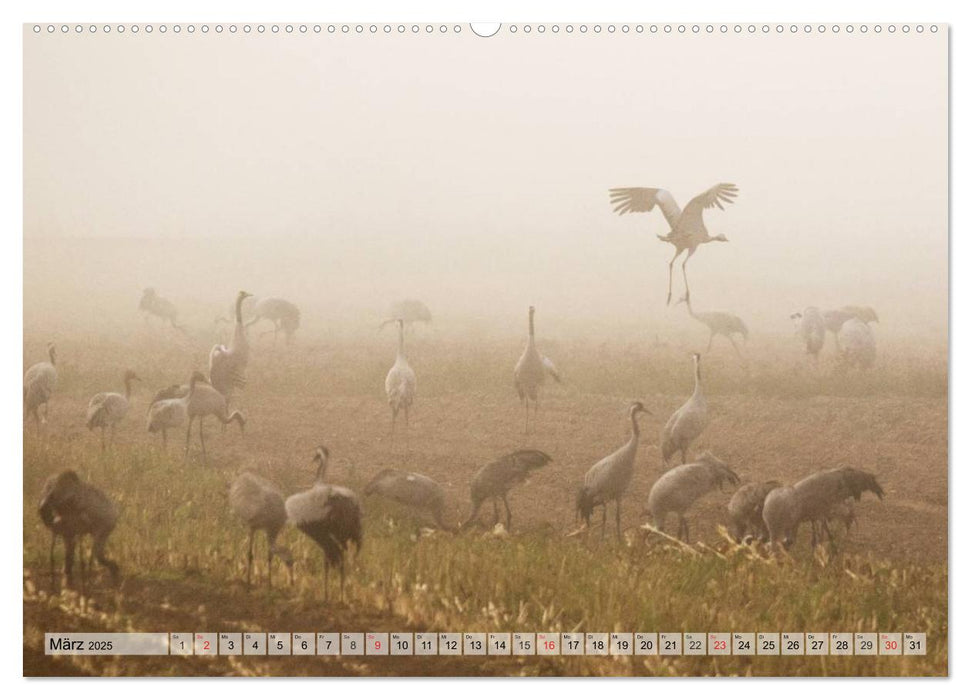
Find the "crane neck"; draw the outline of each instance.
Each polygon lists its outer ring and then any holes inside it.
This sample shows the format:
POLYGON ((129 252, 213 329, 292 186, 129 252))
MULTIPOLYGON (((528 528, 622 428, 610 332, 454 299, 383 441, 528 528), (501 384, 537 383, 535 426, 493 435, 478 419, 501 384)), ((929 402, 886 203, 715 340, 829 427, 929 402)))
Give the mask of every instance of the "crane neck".
POLYGON ((695 381, 694 396, 700 396, 702 393, 702 382, 701 377, 700 362, 698 358, 695 358, 695 364, 694 368, 695 372, 695 381))
POLYGON ((638 412, 632 411, 630 415, 631 425, 631 429, 632 433, 630 441, 635 444, 638 442, 640 433, 639 426, 637 419, 638 412))
POLYGON ((126 376, 124 381, 125 385, 125 398, 130 400, 131 394, 131 386, 132 378, 126 376))
POLYGON ((319 461, 315 477, 315 484, 322 484, 326 483, 325 478, 327 466, 327 460, 319 461))
POLYGON ((48 353, 51 366, 56 366, 56 354, 55 350, 53 346, 48 348, 48 353))
POLYGON ((399 320, 398 325, 398 348, 397 353, 399 357, 404 357, 404 327, 403 322, 399 320))
POLYGON ((235 320, 237 325, 242 324, 242 304, 244 299, 241 295, 237 297, 235 308, 235 320))
POLYGON ((529 322, 528 326, 529 330, 529 337, 531 341, 534 337, 535 333, 534 326, 534 313, 531 311, 529 315, 529 322))

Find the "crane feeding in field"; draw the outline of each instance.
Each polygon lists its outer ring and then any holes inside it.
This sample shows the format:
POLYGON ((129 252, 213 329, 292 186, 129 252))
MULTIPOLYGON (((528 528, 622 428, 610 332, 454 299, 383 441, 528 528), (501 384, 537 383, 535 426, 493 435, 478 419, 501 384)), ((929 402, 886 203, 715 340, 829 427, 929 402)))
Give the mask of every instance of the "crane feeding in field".
POLYGON ((436 481, 422 474, 392 469, 385 469, 375 476, 364 489, 364 497, 379 496, 393 500, 419 512, 424 511, 429 513, 440 530, 450 531, 454 529, 444 523, 445 495, 443 487, 436 481))
POLYGON ((388 317, 379 326, 383 328, 386 325, 397 322, 399 319, 407 326, 418 322, 427 323, 432 323, 432 316, 430 311, 426 305, 421 301, 416 299, 405 299, 392 304, 388 313, 388 317))
POLYGON ((842 467, 817 472, 790 486, 777 487, 767 495, 763 507, 763 518, 771 540, 788 548, 795 542, 801 522, 810 522, 812 527, 812 545, 814 549, 818 541, 817 528, 821 527, 830 537, 827 521, 839 515, 848 499, 859 501, 868 490, 883 500, 884 492, 874 474, 853 468, 842 467))
POLYGON ((325 572, 325 600, 328 595, 329 570, 331 566, 340 566, 340 595, 343 602, 345 571, 345 557, 350 545, 354 544, 356 551, 360 551, 362 544, 362 513, 357 495, 349 489, 326 483, 325 478, 329 457, 329 450, 321 445, 314 453, 313 462, 316 466, 316 477, 314 485, 310 489, 290 496, 285 503, 288 518, 300 530, 320 546, 324 554, 325 572))
POLYGON ((814 361, 818 361, 819 353, 823 347, 825 341, 826 323, 819 309, 814 306, 809 306, 802 312, 793 313, 790 318, 798 322, 797 333, 805 345, 807 354, 811 355, 814 361))
POLYGON ((393 441, 396 422, 399 412, 403 411, 407 430, 409 423, 409 414, 416 395, 416 376, 408 361, 404 351, 404 321, 398 318, 398 346, 396 358, 386 377, 385 384, 385 390, 392 415, 391 436, 393 441))
POLYGON ((858 318, 854 317, 847 321, 842 327, 839 334, 841 341, 841 362, 846 366, 861 369, 868 369, 873 366, 876 359, 876 340, 872 330, 868 324, 858 318))
POLYGON ((512 488, 527 481, 532 472, 552 462, 552 458, 543 451, 532 449, 521 449, 505 455, 487 464, 477 471, 471 482, 471 511, 462 528, 467 528, 473 523, 483 503, 488 499, 492 499, 496 524, 499 522, 498 500, 502 500, 506 511, 506 531, 511 529, 511 512, 507 495, 512 488))
POLYGON ((242 434, 245 428, 245 418, 238 410, 228 411, 227 399, 211 385, 205 382, 205 378, 199 373, 194 373, 190 383, 190 389, 186 397, 186 416, 188 420, 184 458, 188 458, 191 435, 193 422, 198 418, 199 435, 204 465, 207 460, 204 432, 204 419, 210 415, 216 417, 223 426, 236 421, 242 434))
POLYGON ((197 381, 206 382, 203 374, 199 372, 194 372, 188 385, 175 384, 158 391, 153 398, 148 410, 147 425, 148 432, 153 434, 158 432, 162 432, 163 449, 167 444, 167 430, 181 427, 186 421, 189 396, 194 389, 197 381))
POLYGON ((300 325, 300 312, 298 307, 290 301, 276 297, 266 297, 256 302, 252 311, 253 318, 246 323, 247 328, 261 320, 270 320, 274 325, 274 344, 276 341, 280 330, 284 332, 287 344, 292 342, 294 334, 300 325))
POLYGON ((101 447, 104 452, 106 445, 106 430, 110 429, 113 443, 116 425, 124 419, 129 409, 133 381, 141 381, 134 371, 127 369, 123 376, 123 381, 125 389, 124 394, 113 392, 101 392, 91 398, 88 405, 86 417, 86 425, 89 430, 101 428, 101 447))
MULTIPOLYGON (((101 490, 85 482, 72 470, 65 470, 49 478, 44 484, 39 501, 38 510, 42 521, 52 534, 50 550, 50 563, 52 582, 55 576, 54 557, 55 544, 58 537, 63 539, 65 554, 64 568, 68 586, 73 586, 73 567, 77 545, 87 534, 93 537, 92 553, 98 562, 110 572, 113 582, 117 584, 119 577, 119 566, 107 557, 105 550, 108 537, 115 528, 119 515, 117 507, 101 490)), ((82 575, 84 568, 83 554, 82 550, 82 575)))
POLYGON ((763 504, 768 493, 781 486, 780 482, 774 480, 748 483, 741 486, 730 499, 727 507, 729 515, 731 533, 739 543, 750 537, 757 538, 761 541, 768 541, 768 533, 762 515, 763 504))
POLYGON ((855 318, 867 324, 880 321, 873 307, 848 305, 837 309, 827 310, 820 312, 826 331, 833 333, 837 353, 842 354, 840 339, 840 332, 847 321, 855 318))
POLYGON ((706 399, 703 390, 701 376, 701 354, 693 353, 695 385, 693 393, 689 399, 672 414, 662 430, 660 444, 663 461, 666 466, 674 453, 681 452, 681 463, 687 462, 687 451, 691 444, 699 437, 706 427, 709 419, 706 399))
POLYGON ((690 300, 687 296, 682 296, 678 303, 685 303, 690 316, 708 328, 709 332, 709 341, 705 352, 710 351, 715 336, 722 335, 730 341, 736 353, 741 357, 741 353, 735 341, 733 336, 739 334, 746 342, 748 338, 748 328, 741 318, 733 314, 725 312, 694 312, 690 300))
POLYGON ((526 346, 514 369, 514 385, 521 402, 525 408, 525 432, 528 433, 529 417, 529 402, 532 401, 534 406, 534 419, 538 412, 538 400, 540 387, 544 384, 547 372, 557 383, 561 382, 561 378, 552 360, 541 354, 536 347, 534 322, 535 310, 534 306, 529 306, 528 315, 528 334, 526 346))
POLYGON ((234 391, 245 386, 245 374, 249 357, 249 343, 242 315, 242 305, 245 299, 253 295, 241 290, 237 296, 235 308, 235 319, 234 334, 229 346, 217 344, 212 347, 209 357, 209 381, 214 388, 225 397, 227 404, 231 401, 234 391))
POLYGON ((152 315, 164 321, 168 321, 173 328, 185 333, 185 328, 177 324, 177 310, 174 304, 170 301, 158 295, 155 289, 150 287, 145 289, 139 303, 139 310, 145 314, 146 322, 152 315))
POLYGON ((274 554, 289 568, 291 584, 293 580, 293 557, 290 550, 276 541, 287 520, 287 516, 284 499, 280 490, 268 480, 250 472, 243 472, 232 483, 229 494, 230 509, 249 527, 249 540, 246 584, 250 586, 253 563, 255 533, 261 529, 265 534, 267 542, 267 584, 272 587, 272 562, 274 554))
POLYGON ((628 442, 611 454, 601 460, 588 470, 576 498, 576 509, 578 514, 584 521, 585 527, 589 530, 591 517, 595 506, 602 505, 602 520, 601 539, 605 534, 607 511, 607 504, 613 500, 616 505, 615 514, 617 537, 621 540, 621 501, 632 479, 640 435, 640 430, 637 420, 640 413, 650 414, 641 401, 635 401, 629 406, 628 415, 631 425, 631 435, 628 442))
POLYGON ((49 402, 57 383, 58 375, 56 367, 56 351, 54 343, 47 343, 49 362, 39 362, 29 367, 25 373, 23 381, 23 398, 25 415, 32 415, 38 424, 46 421, 48 417, 49 402), (38 409, 42 406, 44 407, 44 415, 41 419, 38 409))
POLYGON ((688 542, 689 530, 685 513, 690 506, 704 495, 716 489, 721 490, 725 483, 736 487, 739 482, 738 476, 727 464, 707 451, 695 462, 678 466, 664 473, 655 483, 649 493, 647 511, 652 520, 653 527, 662 531, 665 519, 668 514, 677 514, 679 523, 677 537, 683 541, 688 542))
POLYGON ((703 220, 703 210, 716 206, 723 211, 726 204, 731 204, 738 193, 738 189, 734 184, 720 183, 691 199, 683 212, 669 192, 663 189, 636 187, 609 189, 610 200, 617 214, 648 212, 659 206, 670 228, 670 232, 664 236, 658 235, 659 240, 672 244, 676 250, 669 264, 669 279, 667 305, 671 302, 672 289, 673 265, 682 252, 688 251, 682 266, 685 288, 685 296, 690 299, 690 292, 686 272, 686 265, 697 249, 699 245, 714 241, 727 242, 725 235, 710 236, 703 220))

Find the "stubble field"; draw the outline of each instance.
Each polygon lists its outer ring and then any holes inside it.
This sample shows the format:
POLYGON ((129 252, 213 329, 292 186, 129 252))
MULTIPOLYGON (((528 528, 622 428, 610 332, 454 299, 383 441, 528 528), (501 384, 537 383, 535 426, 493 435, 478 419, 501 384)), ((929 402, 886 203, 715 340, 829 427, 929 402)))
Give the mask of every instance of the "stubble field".
POLYGON ((546 386, 536 427, 527 437, 510 376, 523 341, 452 336, 420 327, 408 336, 408 354, 419 381, 410 430, 391 441, 382 381, 394 358, 393 333, 362 332, 337 338, 300 336, 291 348, 254 335, 247 387, 235 402, 248 419, 245 435, 207 420, 209 462, 204 466, 195 433, 187 462, 182 459, 183 434, 171 436, 168 449, 145 431, 144 418, 151 393, 202 368, 214 337, 145 325, 118 336, 25 337, 25 364, 45 359, 45 341, 57 341, 59 381, 47 425, 24 424, 24 672, 29 675, 113 674, 392 675, 941 675, 947 673, 947 368, 941 348, 884 342, 877 367, 865 374, 838 372, 828 345, 819 368, 811 365, 790 337, 753 338, 743 361, 719 343, 702 361, 712 421, 692 453, 709 448, 747 481, 775 478, 789 484, 818 469, 844 465, 875 471, 887 494, 882 502, 868 494, 857 509, 857 525, 830 550, 811 553, 806 530, 790 557, 769 556, 757 548, 735 547, 719 532, 730 493, 711 493, 690 512, 692 551, 640 531, 648 490, 663 470, 656 438, 665 420, 692 392, 689 351, 699 345, 696 338, 669 344, 602 339, 540 340, 541 349, 556 359, 566 381, 546 386), (929 636, 927 657, 311 658, 47 658, 41 649, 44 631, 158 631, 923 631, 929 636), (491 506, 480 511, 482 526, 456 535, 419 529, 427 522, 391 504, 365 500, 365 546, 349 567, 346 602, 325 601, 319 549, 291 527, 282 536, 296 554, 296 583, 288 586, 284 568, 276 569, 272 591, 263 583, 266 571, 258 555, 257 586, 245 589, 246 530, 227 509, 228 484, 241 469, 255 470, 291 494, 313 483, 312 452, 319 443, 331 449, 330 480, 358 489, 385 467, 418 471, 441 481, 449 497, 449 521, 467 516, 469 480, 480 465, 524 445, 547 451, 555 461, 511 494, 512 533, 493 533, 491 506), (124 573, 118 589, 98 572, 81 592, 68 590, 47 576, 48 538, 34 507, 46 477, 72 467, 119 502, 123 514, 108 547, 124 573), (631 399, 642 399, 653 415, 644 416, 635 476, 623 510, 624 543, 595 531, 575 536, 574 496, 586 470, 629 436, 625 410, 631 399), (83 425, 86 402, 96 391, 118 390, 126 367, 142 376, 128 417, 106 455, 83 425))

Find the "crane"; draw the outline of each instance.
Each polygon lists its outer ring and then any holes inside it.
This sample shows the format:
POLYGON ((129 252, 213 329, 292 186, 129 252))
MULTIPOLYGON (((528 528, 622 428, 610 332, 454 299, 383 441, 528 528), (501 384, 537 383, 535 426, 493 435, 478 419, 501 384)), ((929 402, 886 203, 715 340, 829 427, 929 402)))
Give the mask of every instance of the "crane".
POLYGON ((243 472, 233 482, 230 488, 229 499, 231 510, 250 528, 249 540, 246 584, 250 587, 254 553, 254 540, 256 531, 261 530, 265 533, 267 541, 267 585, 272 588, 272 560, 275 553, 290 570, 291 585, 293 581, 293 557, 289 549, 276 543, 277 538, 287 521, 285 503, 281 492, 276 486, 267 480, 251 472, 243 472))
MULTIPOLYGON (((105 550, 108 537, 114 531, 119 515, 117 507, 101 490, 83 481, 75 471, 68 469, 50 477, 43 486, 38 506, 38 511, 42 521, 52 534, 50 550, 50 563, 52 583, 55 576, 54 561, 55 544, 58 537, 63 538, 65 553, 65 573, 69 587, 73 586, 73 567, 77 543, 87 535, 91 535, 93 539, 92 552, 97 561, 109 571, 114 583, 118 584, 119 566, 107 557, 105 550)), ((82 552, 82 574, 84 565, 82 552)))
POLYGON ((498 500, 502 499, 506 512, 506 531, 511 529, 511 512, 507 498, 508 492, 515 486, 527 481, 532 472, 552 462, 552 458, 545 452, 534 449, 521 449, 502 456, 479 469, 474 476, 471 483, 471 498, 472 506, 470 515, 462 526, 463 530, 471 525, 483 503, 491 498, 493 502, 495 522, 499 522, 498 500))
POLYGON ((687 254, 682 265, 685 287, 685 297, 690 298, 686 269, 687 262, 693 256, 699 245, 713 241, 728 242, 724 235, 710 236, 703 220, 703 210, 716 206, 724 211, 724 204, 731 204, 738 193, 738 189, 734 184, 720 183, 691 199, 683 212, 669 192, 663 189, 638 187, 614 188, 609 190, 611 204, 618 215, 629 213, 648 212, 659 206, 670 227, 670 232, 664 236, 657 235, 659 240, 672 244, 675 248, 675 253, 669 264, 669 279, 667 305, 671 302, 673 266, 678 257, 687 249, 687 254))
POLYGON ((730 341, 736 353, 741 357, 741 353, 732 335, 739 334, 746 342, 748 338, 748 328, 741 318, 733 314, 725 312, 694 312, 690 300, 687 296, 682 296, 677 303, 685 303, 690 316, 707 327, 709 331, 709 341, 705 352, 710 352, 715 335, 722 335, 730 341))
POLYGON ((276 342, 279 332, 283 331, 288 345, 292 342, 294 334, 300 325, 300 310, 295 304, 282 298, 274 297, 266 297, 257 301, 253 307, 253 318, 244 325, 248 327, 262 320, 268 320, 274 323, 274 345, 276 342))
POLYGON ((385 469, 376 475, 367 485, 364 490, 364 497, 377 495, 393 500, 417 511, 427 511, 441 530, 449 531, 453 529, 444 523, 445 493, 443 487, 435 480, 422 474, 392 469, 385 469))
POLYGON ((807 354, 811 355, 814 361, 818 362, 818 356, 824 344, 826 329, 826 322, 817 306, 809 306, 802 312, 793 313, 790 317, 798 322, 797 332, 805 345, 807 354))
POLYGON ((323 550, 325 566, 325 600, 328 595, 329 570, 331 566, 340 566, 340 598, 343 603, 346 553, 352 543, 358 553, 362 545, 362 513, 357 495, 349 489, 326 483, 325 478, 329 457, 329 450, 324 446, 318 446, 314 453, 313 462, 316 467, 315 483, 310 489, 290 496, 285 503, 288 518, 300 530, 316 543, 323 550))
POLYGON ((56 349, 54 343, 47 343, 49 362, 39 362, 29 367, 25 373, 23 383, 23 398, 25 414, 32 415, 37 423, 46 423, 49 409, 48 403, 57 384, 58 374, 56 367, 56 349), (38 410, 40 406, 44 406, 44 418, 40 417, 38 410))
POLYGON ((101 428, 101 446, 103 452, 106 447, 105 437, 106 429, 110 428, 113 443, 116 425, 125 417, 129 409, 133 381, 141 381, 135 372, 129 369, 123 374, 123 381, 125 389, 124 394, 113 392, 102 392, 97 394, 90 399, 87 410, 86 425, 89 430, 101 428))
POLYGON ((398 413, 403 410, 405 416, 406 430, 409 424, 409 412, 416 396, 416 374, 409 364, 404 351, 404 323, 403 319, 398 319, 398 347, 395 362, 386 376, 385 387, 388 402, 392 413, 391 436, 392 442, 398 413))
POLYGON ((689 536, 688 524, 684 513, 694 502, 709 492, 721 488, 726 483, 737 486, 739 482, 738 476, 727 464, 707 451, 695 462, 681 465, 666 471, 653 485, 648 498, 647 510, 653 521, 653 526, 660 531, 663 527, 665 516, 670 513, 676 514, 679 520, 678 537, 686 543, 689 536))
POLYGON ((529 305, 528 314, 528 334, 526 346, 514 369, 514 385, 521 402, 525 408, 525 431, 528 435, 529 417, 529 401, 534 403, 534 421, 538 411, 538 397, 540 388, 544 383, 547 372, 559 384, 562 380, 552 360, 541 354, 536 347, 534 318, 535 314, 535 307, 529 305))
POLYGON ((631 425, 631 436, 627 443, 591 467, 585 475, 583 484, 576 497, 576 508, 579 515, 584 519, 586 527, 590 528, 590 521, 595 505, 603 506, 601 539, 605 533, 608 502, 615 501, 616 505, 615 515, 616 521, 617 537, 621 540, 621 500, 629 485, 632 478, 640 433, 637 418, 640 413, 651 414, 640 400, 630 404, 628 415, 631 425))
POLYGON ((143 290, 143 294, 139 303, 139 310, 145 314, 146 322, 152 316, 156 316, 164 321, 168 321, 172 327, 184 333, 186 332, 185 328, 177 324, 177 310, 174 304, 170 301, 158 295, 154 288, 149 287, 143 290))
POLYGON ((707 402, 703 391, 701 379, 701 354, 693 353, 695 384, 693 395, 673 413, 663 428, 661 435, 661 451, 664 464, 667 465, 671 457, 677 452, 681 452, 681 463, 686 461, 688 448, 704 430, 708 423, 708 417, 707 402))
POLYGON ((222 344, 217 344, 212 347, 209 357, 209 381, 214 388, 225 397, 227 404, 231 401, 235 389, 241 389, 245 384, 245 374, 249 357, 249 344, 242 316, 242 307, 244 300, 252 295, 244 291, 240 291, 237 296, 235 310, 235 320, 234 335, 228 347, 222 344))

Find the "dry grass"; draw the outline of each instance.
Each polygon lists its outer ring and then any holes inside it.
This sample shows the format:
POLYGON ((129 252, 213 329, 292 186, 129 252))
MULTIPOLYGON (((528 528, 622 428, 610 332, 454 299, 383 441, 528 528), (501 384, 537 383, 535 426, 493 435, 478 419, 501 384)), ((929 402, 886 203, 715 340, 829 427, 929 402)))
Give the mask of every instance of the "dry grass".
MULTIPOLYGON (((566 674, 941 675, 947 673, 947 366, 926 351, 903 344, 883 350, 880 366, 866 376, 840 374, 828 364, 815 371, 782 339, 753 339, 747 366, 740 364, 726 347, 717 348, 705 362, 713 420, 700 445, 730 460, 744 480, 776 478, 789 482, 815 469, 846 463, 877 472, 888 493, 885 502, 866 499, 859 508, 860 525, 830 554, 814 556, 803 542, 789 559, 770 559, 731 545, 718 533, 727 494, 712 494, 691 515, 693 537, 710 545, 695 555, 639 531, 640 509, 661 467, 654 435, 691 389, 686 343, 675 347, 577 341, 544 344, 566 375, 567 384, 547 390, 536 433, 527 444, 548 451, 556 461, 513 494, 513 535, 494 538, 487 529, 419 537, 419 521, 391 505, 367 502, 364 548, 351 566, 346 604, 324 603, 319 553, 294 530, 284 534, 297 555, 297 585, 247 591, 242 583, 246 534, 226 509, 227 485, 237 470, 250 467, 277 481, 287 493, 310 485, 312 446, 324 442, 334 454, 332 479, 359 489, 379 469, 394 467, 420 471, 441 480, 449 496, 453 521, 466 513, 470 475, 490 457, 526 444, 510 378, 520 341, 479 343, 417 335, 410 344, 420 395, 409 439, 390 444, 382 380, 393 358, 390 334, 331 341, 305 338, 288 351, 259 341, 239 404, 249 418, 246 436, 209 425, 210 465, 200 464, 196 439, 187 465, 175 444, 166 452, 145 432, 142 418, 149 394, 203 366, 211 338, 164 336, 156 329, 140 329, 127 339, 58 337, 61 379, 48 426, 24 428, 25 673, 34 674, 108 673, 271 674, 566 674), (929 649, 927 657, 520 659, 441 658, 419 665, 408 659, 50 659, 39 653, 43 632, 100 629, 167 631, 386 631, 427 630, 454 631, 926 631, 929 649), (122 505, 123 517, 108 547, 123 567, 125 581, 117 592, 98 578, 84 599, 75 592, 53 590, 46 574, 47 537, 32 508, 45 477, 69 466, 105 489, 122 505), (626 543, 564 535, 574 527, 573 495, 587 467, 625 440, 624 408, 630 398, 644 398, 655 415, 644 420, 645 442, 624 515, 626 543), (83 426, 83 407, 94 392, 116 387, 128 365, 146 380, 116 446, 105 456, 83 426)), ((28 362, 43 356, 43 337, 29 337, 24 344, 28 362)))

